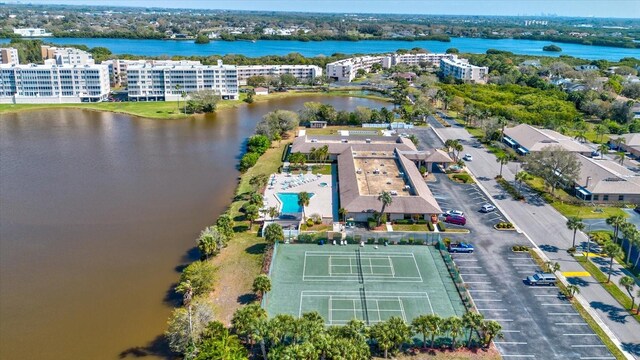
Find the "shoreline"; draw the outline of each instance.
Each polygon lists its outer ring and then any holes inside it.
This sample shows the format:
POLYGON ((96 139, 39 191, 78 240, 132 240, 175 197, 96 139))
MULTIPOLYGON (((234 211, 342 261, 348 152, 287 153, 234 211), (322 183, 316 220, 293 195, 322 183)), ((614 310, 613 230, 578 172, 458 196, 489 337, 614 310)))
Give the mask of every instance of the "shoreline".
MULTIPOLYGON (((4 114, 17 113, 28 111, 56 109, 76 109, 116 113, 151 119, 162 120, 177 120, 203 116, 204 114, 184 114, 178 111, 178 102, 174 101, 165 101, 163 102, 111 102, 89 103, 19 104, 0 104, 0 115, 4 114)), ((324 91, 311 91, 313 90, 279 92, 266 95, 254 96, 254 103, 291 97, 315 95, 322 96, 342 96, 372 99, 388 102, 392 100, 381 95, 365 94, 360 88, 348 88, 348 89, 324 91)), ((243 101, 247 94, 242 93, 239 100, 221 100, 216 108, 216 111, 236 108, 240 106, 252 105, 243 101)))

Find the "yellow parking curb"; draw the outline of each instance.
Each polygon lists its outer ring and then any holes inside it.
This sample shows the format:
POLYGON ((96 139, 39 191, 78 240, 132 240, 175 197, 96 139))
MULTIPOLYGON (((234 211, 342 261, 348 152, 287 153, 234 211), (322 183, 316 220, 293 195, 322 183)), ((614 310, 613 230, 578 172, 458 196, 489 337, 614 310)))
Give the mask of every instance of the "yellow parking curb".
POLYGON ((600 254, 594 253, 588 253, 588 256, 586 252, 583 252, 582 255, 588 257, 604 257, 600 254))
POLYGON ((575 272, 562 272, 562 274, 566 277, 588 277, 592 275, 588 272, 584 271, 577 271, 575 272))

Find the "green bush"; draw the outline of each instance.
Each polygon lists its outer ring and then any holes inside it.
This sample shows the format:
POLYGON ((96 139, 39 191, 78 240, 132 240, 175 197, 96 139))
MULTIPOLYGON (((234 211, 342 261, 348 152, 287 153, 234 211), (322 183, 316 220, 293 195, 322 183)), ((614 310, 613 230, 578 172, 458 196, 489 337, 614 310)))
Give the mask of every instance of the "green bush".
POLYGON ((523 245, 515 245, 512 247, 512 251, 528 251, 531 249, 527 246, 523 245))
POLYGON ((307 227, 311 227, 315 224, 314 223, 313 219, 309 218, 306 221, 306 222, 307 227))
POLYGON ((427 224, 427 220, 423 219, 418 219, 420 220, 416 220, 415 223, 418 224, 427 224))
POLYGON ((428 221, 427 226, 428 230, 430 231, 434 231, 434 227, 433 223, 429 222, 428 221))
POLYGON ((373 238, 368 238, 367 240, 367 244, 373 244, 375 243, 375 239, 373 238))
POLYGON ((455 179, 458 180, 466 184, 472 182, 472 179, 470 175, 466 174, 456 174, 452 176, 454 180, 455 179))
POLYGON ((446 227, 444 223, 442 222, 438 222, 437 225, 438 229, 440 232, 444 232, 446 231, 446 227))
POLYGON ((368 223, 368 227, 369 229, 373 229, 377 226, 377 222, 373 221, 369 221, 368 223))
POLYGON ((253 152, 249 152, 245 154, 244 154, 240 161, 239 168, 240 172, 245 172, 256 164, 260 156, 260 154, 253 152))
POLYGON ((524 196, 512 185, 506 180, 503 178, 497 178, 497 181, 500 186, 506 191, 516 200, 523 200, 524 196))
POLYGON ((412 220, 406 219, 401 219, 397 220, 394 220, 395 224, 400 224, 398 225, 405 224, 412 224, 413 222, 412 220))

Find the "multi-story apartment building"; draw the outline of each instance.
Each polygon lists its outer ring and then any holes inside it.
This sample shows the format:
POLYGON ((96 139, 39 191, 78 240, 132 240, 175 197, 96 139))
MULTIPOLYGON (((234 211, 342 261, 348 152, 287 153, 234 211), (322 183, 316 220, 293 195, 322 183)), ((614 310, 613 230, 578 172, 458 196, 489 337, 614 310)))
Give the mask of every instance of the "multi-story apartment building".
POLYGON ((285 74, 290 74, 300 81, 309 81, 322 75, 322 70, 319 66, 312 65, 237 65, 238 75, 238 80, 240 85, 246 85, 247 78, 254 76, 279 76, 285 74))
POLYGON ((41 51, 42 57, 45 63, 51 65, 91 65, 95 64, 92 54, 82 50, 74 48, 61 48, 44 45, 41 45, 41 51))
POLYGON ((488 67, 482 67, 469 64, 467 59, 449 59, 445 58, 440 61, 440 69, 442 70, 443 76, 452 76, 457 79, 468 81, 480 82, 485 80, 488 73, 488 67))
POLYGON ((18 50, 14 48, 0 48, 0 64, 18 65, 19 63, 19 59, 18 50))
POLYGON ((222 99, 238 99, 239 95, 238 86, 238 75, 236 67, 231 65, 223 65, 220 60, 217 65, 148 65, 150 64, 128 66, 127 71, 128 98, 132 101, 161 101, 178 100, 184 92, 188 94, 199 90, 213 90, 219 94, 222 99))
POLYGON ((176 65, 185 66, 201 65, 200 61, 182 60, 177 61, 171 60, 131 60, 115 59, 111 60, 106 60, 101 63, 109 67, 109 72, 112 86, 127 86, 127 70, 129 66, 172 66, 176 65))
POLYGON ((106 100, 110 92, 109 78, 107 66, 103 65, 40 65, 30 64, 28 65, 0 65, 0 103, 64 103, 97 102, 106 100))
POLYGON ((54 35, 51 33, 46 32, 46 30, 42 28, 14 28, 13 31, 14 33, 23 37, 50 37, 54 35))
POLYGON ((383 59, 383 67, 386 68, 399 64, 404 64, 412 66, 415 65, 420 65, 424 63, 428 64, 432 66, 439 66, 442 59, 448 59, 453 60, 457 59, 457 55, 453 54, 439 53, 419 53, 415 54, 394 54, 387 56, 383 59))
POLYGON ((384 56, 364 56, 362 57, 355 57, 341 60, 327 64, 326 69, 327 77, 334 80, 348 82, 352 81, 356 76, 358 70, 363 69, 367 72, 369 72, 373 64, 383 64, 384 56))

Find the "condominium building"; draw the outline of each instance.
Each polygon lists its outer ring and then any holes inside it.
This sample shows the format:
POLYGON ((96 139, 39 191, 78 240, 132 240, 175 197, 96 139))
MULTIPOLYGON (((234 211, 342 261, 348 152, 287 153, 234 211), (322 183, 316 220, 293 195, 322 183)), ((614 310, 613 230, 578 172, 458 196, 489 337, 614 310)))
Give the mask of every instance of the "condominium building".
POLYGON ((476 82, 485 80, 488 73, 488 67, 482 67, 469 64, 468 60, 455 58, 455 59, 442 58, 440 62, 440 68, 444 76, 452 76, 457 79, 476 82))
POLYGON ((45 63, 51 65, 91 65, 96 64, 91 53, 75 48, 61 48, 44 45, 41 45, 41 51, 42 57, 45 63))
POLYGON ((415 65, 420 65, 425 63, 434 66, 439 66, 442 59, 446 59, 453 60, 457 59, 457 55, 453 54, 439 53, 418 53, 416 54, 394 54, 387 56, 383 59, 383 67, 386 68, 399 64, 404 64, 412 66, 415 65))
POLYGON ((109 79, 107 65, 41 65, 29 64, 27 65, 0 65, 0 103, 64 103, 97 102, 106 100, 110 91, 109 79))
POLYGON ((13 31, 14 33, 23 37, 50 37, 54 35, 51 33, 46 32, 46 30, 42 28, 14 28, 13 31))
POLYGON ((364 56, 362 57, 355 57, 341 60, 327 64, 326 69, 327 76, 331 79, 338 81, 350 82, 355 78, 358 70, 362 69, 367 72, 369 72, 372 66, 377 63, 378 64, 383 65, 384 56, 364 56))
POLYGON ((201 64, 199 61, 183 60, 176 61, 172 60, 132 60, 115 59, 104 61, 101 63, 108 66, 112 86, 127 86, 127 70, 129 66, 172 66, 176 65, 181 66, 200 66, 201 64))
POLYGON ((0 64, 18 65, 19 63, 19 57, 17 49, 13 48, 0 48, 0 64))
POLYGON ((322 70, 319 66, 312 65, 237 65, 238 75, 238 80, 240 85, 246 85, 247 78, 254 76, 263 76, 267 77, 272 76, 279 76, 285 74, 290 74, 300 81, 308 81, 313 79, 322 75, 322 70))
POLYGON ((238 86, 238 75, 236 67, 231 65, 223 65, 220 60, 217 65, 130 65, 127 69, 127 76, 128 98, 132 101, 159 101, 178 100, 184 91, 186 94, 202 90, 213 90, 219 94, 222 99, 238 99, 239 95, 238 86))

